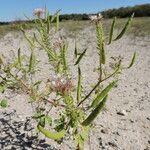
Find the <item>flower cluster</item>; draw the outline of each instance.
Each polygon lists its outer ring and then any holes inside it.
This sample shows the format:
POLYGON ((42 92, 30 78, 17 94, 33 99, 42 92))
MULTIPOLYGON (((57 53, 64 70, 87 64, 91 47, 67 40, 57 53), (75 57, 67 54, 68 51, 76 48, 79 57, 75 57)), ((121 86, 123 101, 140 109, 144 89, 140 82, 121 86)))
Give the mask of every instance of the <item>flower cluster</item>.
POLYGON ((50 86, 51 90, 59 93, 63 94, 67 93, 72 90, 73 87, 72 80, 67 77, 63 76, 62 77, 59 73, 57 76, 52 76, 50 80, 50 86))
POLYGON ((56 48, 60 47, 63 43, 64 45, 64 41, 62 37, 58 37, 60 38, 56 38, 54 44, 53 42, 53 47, 56 48))
POLYGON ((103 18, 101 14, 99 12, 97 15, 93 15, 89 16, 89 18, 91 21, 92 22, 98 22, 103 18))
POLYGON ((37 8, 33 10, 33 15, 39 17, 40 18, 44 16, 46 12, 46 10, 42 8, 37 8))

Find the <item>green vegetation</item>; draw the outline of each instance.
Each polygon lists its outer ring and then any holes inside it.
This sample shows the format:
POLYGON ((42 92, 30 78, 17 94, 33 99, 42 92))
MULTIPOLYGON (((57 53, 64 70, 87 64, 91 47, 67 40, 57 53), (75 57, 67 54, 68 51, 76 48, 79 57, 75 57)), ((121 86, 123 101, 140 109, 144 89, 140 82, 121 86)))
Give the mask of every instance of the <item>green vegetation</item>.
POLYGON ((143 17, 150 16, 150 4, 145 4, 141 5, 137 5, 132 7, 123 7, 116 9, 111 9, 101 12, 104 17, 107 18, 111 18, 115 16, 122 18, 125 18, 129 16, 133 13, 135 13, 135 17, 143 17))
MULTIPOLYGON (((121 57, 114 63, 114 67, 106 69, 106 62, 110 62, 107 56, 107 51, 106 47, 107 41, 105 35, 107 30, 109 37, 109 44, 123 37, 129 27, 133 17, 133 13, 123 25, 119 32, 115 36, 113 32, 116 28, 113 21, 112 26, 109 22, 110 28, 104 29, 106 21, 103 25, 103 19, 98 17, 94 20, 92 20, 93 29, 95 29, 97 42, 96 44, 98 60, 98 66, 94 66, 97 68, 98 77, 93 84, 94 86, 89 89, 87 93, 84 92, 87 87, 83 83, 82 65, 82 60, 86 58, 85 54, 88 49, 85 46, 79 55, 76 43, 74 53, 71 55, 75 55, 72 61, 75 66, 69 66, 68 59, 68 42, 60 34, 56 40, 52 41, 51 39, 56 36, 59 28, 59 11, 51 19, 48 14, 45 19, 37 18, 34 24, 29 24, 29 27, 23 24, 18 25, 13 29, 18 30, 19 25, 21 25, 21 31, 29 46, 30 56, 28 56, 22 53, 23 50, 19 48, 17 55, 12 62, 8 63, 4 61, 4 57, 0 58, 0 66, 1 72, 0 79, 0 91, 4 93, 7 88, 9 89, 20 90, 25 94, 29 96, 29 102, 36 104, 31 106, 35 111, 32 117, 37 121, 35 128, 46 137, 57 141, 59 144, 63 142, 63 138, 66 136, 73 140, 76 145, 76 150, 84 150, 84 142, 88 140, 89 130, 94 127, 93 122, 103 109, 109 96, 110 91, 115 87, 119 80, 119 75, 121 75, 123 71, 133 66, 135 59, 136 53, 134 53, 130 63, 125 68, 121 57), (38 46, 48 57, 47 63, 51 67, 50 72, 51 76, 44 81, 36 79, 38 71, 42 72, 44 66, 40 67, 38 65, 40 61, 37 57, 36 51, 38 46), (76 72, 78 82, 74 82, 72 73, 69 69, 73 67, 76 72), (25 30, 34 27, 30 25, 34 25, 36 31, 33 35, 29 35, 25 30), (59 112, 59 115, 53 115, 52 108, 59 112), (51 27, 55 28, 54 32, 51 32, 51 27), (89 103, 85 105, 85 101, 90 100, 89 103), (57 19, 55 23, 53 22, 54 18, 57 19)), ((5 99, 1 101, 1 107, 7 107, 8 105, 7 100, 5 99)), ((69 30, 72 30, 73 23, 69 30)), ((67 29, 67 23, 65 24, 67 29)), ((84 24, 82 27, 86 24, 82 22, 84 24)))
POLYGON ((0 101, 0 104, 1 108, 6 108, 8 105, 8 101, 5 99, 4 99, 0 101))
MULTIPOLYGON (((149 27, 150 21, 150 17, 138 17, 133 19, 132 25, 127 32, 127 34, 133 35, 136 36, 149 36, 150 34, 150 25, 149 27)), ((60 27, 58 28, 62 29, 61 28, 65 29, 68 34, 73 36, 75 34, 73 33, 78 33, 79 31, 88 27, 92 25, 89 21, 76 21, 71 20, 67 21, 64 21, 60 22, 60 27)), ((17 24, 1 25, 0 26, 0 38, 4 36, 6 34, 11 31, 15 31, 19 32, 20 30, 20 25, 23 25, 24 27, 24 29, 31 29, 35 27, 36 26, 32 23, 28 23, 26 26, 25 23, 20 23, 22 24, 15 23, 17 24)), ((117 20, 116 25, 115 23, 116 29, 114 30, 120 30, 123 26, 127 19, 125 18, 117 18, 117 20)), ((104 25, 104 30, 107 34, 107 32, 110 28, 110 27, 112 20, 113 19, 104 19, 103 23, 104 25)))

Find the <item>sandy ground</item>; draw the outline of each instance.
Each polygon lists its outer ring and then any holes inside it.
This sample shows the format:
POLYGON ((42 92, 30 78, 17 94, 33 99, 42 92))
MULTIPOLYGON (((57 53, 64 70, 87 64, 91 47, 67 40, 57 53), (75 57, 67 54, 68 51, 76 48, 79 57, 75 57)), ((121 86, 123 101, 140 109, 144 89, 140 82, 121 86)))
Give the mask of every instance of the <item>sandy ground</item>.
MULTIPOLYGON (((135 150, 150 150, 150 75, 150 38, 146 37, 139 37, 125 36, 124 38, 118 41, 114 42, 111 46, 107 46, 107 58, 120 55, 124 58, 124 64, 127 65, 134 51, 137 51, 138 56, 135 65, 129 70, 124 71, 121 77, 117 88, 112 91, 107 102, 106 111, 99 115, 95 122, 95 129, 91 130, 90 135, 90 141, 86 143, 85 150, 135 150)), ((70 140, 65 139, 65 144, 59 146, 53 141, 46 139, 42 136, 38 140, 36 132, 33 127, 35 125, 30 116, 31 116, 33 111, 30 104, 28 102, 28 97, 22 94, 14 93, 8 90, 4 94, 0 94, 0 98, 5 97, 9 99, 9 108, 4 109, 0 109, 0 150, 33 150, 31 149, 39 150, 56 150, 60 149, 69 150, 75 150, 70 140)), ((98 65, 98 59, 96 55, 96 40, 93 29, 91 27, 80 31, 78 38, 78 44, 80 51, 87 47, 88 49, 86 56, 83 60, 81 69, 83 74, 83 81, 87 91, 88 91, 90 84, 97 79, 97 74, 93 70, 95 65, 98 65)), ((0 39, 0 54, 2 54, 6 57, 7 61, 11 61, 20 46, 22 52, 28 55, 29 51, 25 41, 19 33, 8 33, 6 36, 0 39)), ((42 79, 44 82, 49 77, 51 73, 45 63, 47 59, 46 55, 41 50, 37 50, 37 55, 41 62, 42 72, 38 74, 38 79, 42 79)), ((74 40, 71 38, 67 38, 70 44, 68 49, 69 53, 68 55, 71 71, 76 78, 75 69, 71 61, 73 58, 72 54, 74 49, 74 40)), ((61 32, 65 35, 64 31, 61 32)))

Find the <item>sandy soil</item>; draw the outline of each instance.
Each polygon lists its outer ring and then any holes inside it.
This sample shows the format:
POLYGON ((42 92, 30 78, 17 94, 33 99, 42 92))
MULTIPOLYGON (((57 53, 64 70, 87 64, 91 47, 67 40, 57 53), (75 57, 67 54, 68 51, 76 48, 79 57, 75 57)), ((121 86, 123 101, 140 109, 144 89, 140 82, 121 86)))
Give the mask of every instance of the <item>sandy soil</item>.
MULTIPOLYGON (((86 142, 85 150, 99 150, 103 149, 110 150, 150 150, 150 75, 150 44, 149 46, 150 39, 146 37, 139 37, 125 36, 124 38, 118 41, 114 42, 111 46, 107 46, 107 58, 118 55, 124 56, 124 64, 128 64, 134 51, 137 51, 138 56, 135 65, 130 70, 126 70, 121 76, 118 87, 112 91, 107 102, 107 110, 100 114, 94 123, 96 127, 90 133, 90 144, 86 142)), ((54 142, 48 139, 45 139, 42 135, 38 140, 36 132, 33 128, 35 124, 31 119, 31 116, 33 111, 26 95, 15 93, 9 90, 0 95, 0 99, 5 97, 9 99, 9 108, 4 109, 0 109, 0 150, 30 150, 34 149, 39 150, 56 150, 54 149, 75 150, 70 140, 65 139, 65 144, 59 146, 54 142)), ((87 91, 89 90, 91 83, 97 79, 97 74, 93 72, 94 66, 98 64, 96 53, 96 39, 92 28, 88 28, 80 31, 78 38, 78 45, 81 51, 82 50, 87 47, 88 49, 86 56, 83 60, 81 69, 83 73, 83 81, 87 91)), ((7 61, 11 61, 11 60, 17 52, 19 46, 23 52, 28 55, 29 51, 25 41, 19 33, 8 33, 6 36, 0 39, 0 54, 2 54, 6 57, 7 61)), ((42 79, 44 82, 51 74, 48 67, 45 63, 47 59, 46 55, 41 50, 37 50, 38 58, 41 60, 42 72, 38 74, 38 79, 42 79)), ((69 53, 68 57, 72 72, 75 78, 76 76, 75 69, 71 61, 73 57, 72 55, 74 48, 74 40, 71 38, 67 38, 70 44, 68 49, 69 53)), ((61 32, 65 35, 64 31, 61 32)))

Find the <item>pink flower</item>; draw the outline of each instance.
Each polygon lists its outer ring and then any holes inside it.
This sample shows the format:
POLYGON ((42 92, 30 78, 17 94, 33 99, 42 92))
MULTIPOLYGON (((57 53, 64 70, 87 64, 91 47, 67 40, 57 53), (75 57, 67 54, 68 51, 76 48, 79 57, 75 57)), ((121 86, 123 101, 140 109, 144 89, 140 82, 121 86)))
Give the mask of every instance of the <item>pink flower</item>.
POLYGON ((98 22, 103 18, 101 14, 99 12, 97 15, 93 15, 89 16, 89 18, 91 21, 92 22, 98 22))
POLYGON ((40 18, 44 16, 46 12, 46 10, 42 8, 37 8, 33 10, 33 15, 39 17, 40 18))
POLYGON ((58 92, 62 94, 67 93, 70 91, 71 91, 71 90, 73 86, 71 79, 70 79, 67 77, 59 75, 51 77, 50 81, 51 85, 50 86, 52 91, 58 92))

